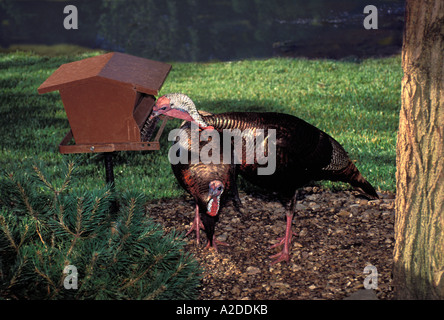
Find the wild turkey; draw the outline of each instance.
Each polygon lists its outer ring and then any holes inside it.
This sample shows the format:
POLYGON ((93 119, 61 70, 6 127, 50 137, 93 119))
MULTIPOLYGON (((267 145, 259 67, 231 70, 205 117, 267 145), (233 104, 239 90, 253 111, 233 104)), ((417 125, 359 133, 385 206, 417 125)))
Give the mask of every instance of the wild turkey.
POLYGON ((217 250, 217 244, 225 245, 227 244, 216 240, 214 233, 215 229, 215 225, 219 216, 219 210, 229 191, 233 191, 235 200, 239 206, 240 202, 237 191, 236 180, 236 165, 229 163, 226 165, 220 157, 220 164, 211 163, 205 164, 200 160, 195 163, 192 162, 194 152, 200 153, 203 147, 211 142, 211 137, 206 141, 200 141, 198 150, 193 150, 191 142, 191 125, 189 121, 182 125, 170 152, 176 153, 173 155, 169 154, 173 172, 179 183, 186 191, 192 195, 195 201, 195 218, 191 228, 186 235, 190 234, 194 229, 196 232, 196 238, 198 245, 200 241, 200 228, 205 230, 208 240, 207 248, 212 247, 217 250), (182 155, 188 160, 184 161, 179 161, 182 155), (172 162, 172 156, 177 158, 172 162))
MULTIPOLYGON (((329 135, 303 120, 291 115, 280 113, 232 112, 202 116, 198 113, 192 100, 187 95, 174 93, 160 97, 153 110, 153 117, 160 114, 195 122, 203 129, 210 128, 221 132, 225 129, 238 129, 242 131, 250 129, 250 134, 256 136, 259 129, 275 129, 276 134, 275 143, 276 168, 274 173, 270 175, 258 175, 256 170, 262 166, 256 162, 249 164, 244 161, 247 155, 246 147, 243 148, 242 163, 239 168, 239 174, 254 184, 279 192, 282 196, 291 197, 290 206, 286 216, 287 220, 285 237, 275 246, 283 245, 282 252, 270 257, 276 259, 273 264, 284 260, 289 261, 289 249, 292 235, 291 226, 298 194, 298 189, 312 180, 324 180, 341 181, 349 183, 370 199, 379 198, 374 188, 366 181, 352 162, 341 145, 329 135)), ((274 143, 265 139, 265 143, 274 143)))

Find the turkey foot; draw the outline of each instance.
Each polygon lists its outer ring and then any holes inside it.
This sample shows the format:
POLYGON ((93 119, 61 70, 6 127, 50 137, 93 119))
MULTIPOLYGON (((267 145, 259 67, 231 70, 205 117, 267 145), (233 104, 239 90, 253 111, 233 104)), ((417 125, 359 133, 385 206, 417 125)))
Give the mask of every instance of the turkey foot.
MULTIPOLYGON (((270 246, 269 249, 272 249, 285 244, 285 238, 286 240, 285 236, 283 237, 281 237, 276 240, 279 241, 279 242, 275 244, 270 246)), ((292 232, 292 236, 296 236, 298 235, 294 232, 292 232)), ((291 238, 290 241, 291 243, 291 238)))
POLYGON ((229 246, 231 245, 225 242, 220 241, 216 239, 215 235, 213 235, 213 237, 212 241, 208 241, 207 245, 206 245, 205 249, 209 249, 213 248, 217 253, 218 250, 217 245, 225 246, 229 246))
POLYGON ((191 227, 185 236, 188 236, 191 232, 195 230, 196 232, 196 241, 198 245, 200 242, 200 229, 202 229, 204 230, 205 228, 200 218, 198 206, 196 203, 196 209, 195 218, 191 227))
POLYGON ((287 219, 285 236, 279 239, 280 241, 276 244, 271 246, 270 248, 274 248, 282 245, 284 246, 281 252, 276 254, 269 257, 271 259, 276 259, 270 264, 273 265, 279 262, 284 261, 289 262, 289 248, 291 243, 291 239, 292 235, 296 235, 291 229, 293 214, 287 214, 287 219))
POLYGON ((287 263, 289 262, 289 258, 288 247, 284 247, 284 248, 280 253, 273 255, 268 258, 273 259, 277 259, 270 263, 272 265, 276 264, 282 261, 286 261, 287 263))

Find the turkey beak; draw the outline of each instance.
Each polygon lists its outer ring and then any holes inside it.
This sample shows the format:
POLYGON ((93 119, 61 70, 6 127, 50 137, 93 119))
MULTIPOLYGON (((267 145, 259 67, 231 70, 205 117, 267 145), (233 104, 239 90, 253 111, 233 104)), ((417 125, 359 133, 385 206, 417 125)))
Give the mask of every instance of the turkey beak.
POLYGON ((210 189, 209 192, 209 194, 210 198, 216 196, 217 192, 218 191, 214 189, 210 189))
POLYGON ((149 118, 149 120, 151 120, 159 116, 160 114, 159 115, 158 111, 155 111, 153 110, 149 118))

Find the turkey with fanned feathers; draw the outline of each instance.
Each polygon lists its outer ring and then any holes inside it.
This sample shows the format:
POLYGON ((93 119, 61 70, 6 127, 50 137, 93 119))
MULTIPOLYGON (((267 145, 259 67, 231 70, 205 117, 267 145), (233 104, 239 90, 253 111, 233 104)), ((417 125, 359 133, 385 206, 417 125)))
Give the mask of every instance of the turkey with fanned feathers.
POLYGON ((301 119, 288 114, 267 112, 230 112, 203 116, 198 113, 192 100, 184 94, 173 93, 160 97, 154 107, 152 117, 162 114, 196 123, 202 129, 214 129, 222 133, 226 130, 234 130, 239 128, 238 133, 247 132, 242 138, 243 146, 241 163, 239 167, 239 174, 256 185, 278 192, 283 196, 291 198, 289 210, 287 210, 287 222, 285 235, 277 245, 283 245, 282 252, 270 257, 276 259, 273 263, 289 259, 289 249, 292 235, 291 226, 298 194, 298 189, 312 180, 322 180, 341 181, 349 183, 367 197, 373 199, 378 198, 376 191, 364 178, 349 158, 347 153, 339 143, 326 133, 301 119), (252 151, 246 142, 249 135, 257 138, 259 130, 264 130, 263 149, 268 150, 268 145, 273 144, 274 150, 275 169, 272 174, 266 175, 258 174, 258 169, 267 165, 260 164, 255 157, 254 163, 249 163, 245 160, 252 151), (275 136, 270 135, 275 131, 275 136), (275 139, 267 139, 271 137, 275 139))
MULTIPOLYGON (((218 220, 220 208, 222 204, 226 199, 229 192, 233 192, 234 200, 239 207, 240 205, 236 183, 236 166, 231 163, 224 163, 222 157, 223 152, 219 152, 223 141, 217 144, 215 148, 210 148, 210 153, 215 152, 221 156, 219 161, 204 163, 200 157, 202 148, 209 145, 212 141, 211 136, 199 141, 194 151, 194 146, 191 141, 192 137, 191 128, 192 126, 190 122, 186 122, 179 128, 176 140, 170 150, 169 156, 173 172, 178 182, 195 200, 195 217, 192 226, 186 235, 190 234, 194 230, 196 233, 196 240, 199 245, 200 239, 200 228, 205 230, 208 240, 207 248, 212 247, 217 250, 217 244, 224 245, 228 244, 218 241, 215 237, 215 225, 218 220)), ((201 132, 196 128, 197 139, 200 140, 201 132)))

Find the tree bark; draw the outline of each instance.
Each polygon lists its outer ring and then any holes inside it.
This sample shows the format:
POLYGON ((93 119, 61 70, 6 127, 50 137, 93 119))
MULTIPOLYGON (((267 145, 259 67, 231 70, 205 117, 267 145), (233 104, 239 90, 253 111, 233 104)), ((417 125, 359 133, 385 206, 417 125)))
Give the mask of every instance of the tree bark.
POLYGON ((444 100, 444 0, 407 0, 402 61, 404 76, 402 80, 402 104, 400 114, 397 148, 397 186, 395 232, 394 267, 393 272, 395 292, 395 297, 399 299, 444 299, 444 150, 444 111, 441 104, 444 100))

